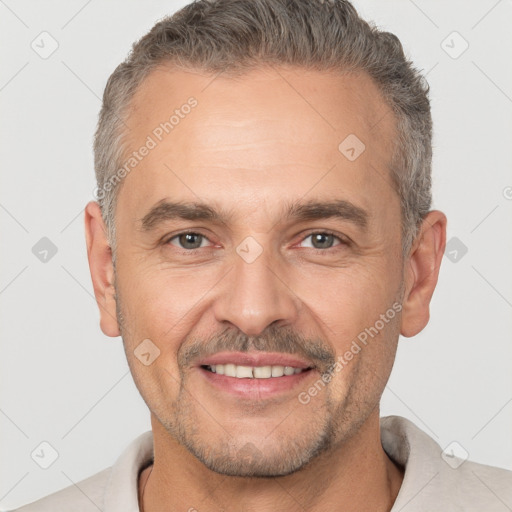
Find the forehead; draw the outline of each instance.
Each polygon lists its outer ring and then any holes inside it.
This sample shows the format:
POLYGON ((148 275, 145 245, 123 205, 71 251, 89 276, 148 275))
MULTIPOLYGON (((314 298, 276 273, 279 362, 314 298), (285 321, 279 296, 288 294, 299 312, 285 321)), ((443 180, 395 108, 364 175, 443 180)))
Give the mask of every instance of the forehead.
POLYGON ((381 188, 380 199, 389 200, 393 193, 388 167, 390 162, 395 134, 395 117, 370 77, 364 73, 337 74, 330 72, 268 66, 252 70, 236 77, 221 73, 216 75, 196 70, 184 70, 165 65, 151 72, 138 89, 131 102, 127 119, 128 130, 126 134, 128 152, 136 151, 151 139, 152 147, 124 180, 133 183, 122 193, 132 206, 153 204, 166 196, 177 194, 193 200, 215 193, 216 202, 229 201, 234 193, 240 202, 255 203, 258 198, 270 204, 269 189, 278 190, 283 200, 293 200, 310 190, 348 196, 358 193, 361 206, 374 202, 377 189, 381 188), (189 109, 191 97, 196 105, 189 109))
POLYGON ((214 122, 214 115, 219 120, 242 123, 250 121, 249 116, 258 115, 258 121, 278 119, 285 123, 295 118, 308 119, 309 125, 301 125, 302 130, 307 131, 308 126, 321 136, 330 132, 342 133, 348 128, 359 132, 358 136, 374 143, 380 139, 389 139, 395 128, 394 116, 375 83, 366 72, 352 72, 316 71, 293 67, 262 66, 235 76, 227 72, 214 74, 199 70, 176 68, 169 64, 159 66, 149 74, 139 86, 129 105, 129 135, 137 137, 140 131, 147 133, 154 128, 152 124, 156 119, 166 120, 174 109, 178 109, 192 96, 199 100, 201 108, 196 110, 204 121, 214 122))

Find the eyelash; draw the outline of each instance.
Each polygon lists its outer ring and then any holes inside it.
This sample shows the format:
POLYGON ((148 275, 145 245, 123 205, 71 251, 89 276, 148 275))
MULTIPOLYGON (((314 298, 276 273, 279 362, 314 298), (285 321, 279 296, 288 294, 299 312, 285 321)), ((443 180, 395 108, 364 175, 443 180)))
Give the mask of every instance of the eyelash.
MULTIPOLYGON (((319 253, 325 253, 335 249, 340 246, 346 246, 350 245, 350 241, 346 238, 339 235, 332 231, 328 230, 318 230, 307 233, 301 240, 301 242, 313 235, 318 234, 331 235, 335 238, 340 242, 339 244, 325 249, 320 249, 312 247, 309 249, 319 253)), ((194 230, 186 230, 173 235, 172 237, 167 238, 163 241, 163 245, 168 245, 173 240, 178 238, 183 235, 189 234, 193 234, 198 235, 211 242, 207 236, 198 231, 194 230)), ((177 250, 181 250, 183 253, 187 253, 189 254, 200 249, 204 249, 205 248, 187 249, 183 249, 185 248, 175 246, 177 250)))

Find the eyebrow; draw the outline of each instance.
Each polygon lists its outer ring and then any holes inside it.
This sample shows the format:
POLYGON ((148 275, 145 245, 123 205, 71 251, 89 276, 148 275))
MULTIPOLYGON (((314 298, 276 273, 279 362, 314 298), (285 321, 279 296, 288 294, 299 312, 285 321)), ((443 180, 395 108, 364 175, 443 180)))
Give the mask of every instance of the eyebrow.
MULTIPOLYGON (((369 213, 362 208, 346 200, 341 200, 322 201, 310 200, 306 202, 295 201, 287 204, 283 209, 283 214, 280 219, 286 221, 308 221, 335 218, 351 222, 358 227, 364 230, 368 225, 369 213)), ((179 219, 194 221, 198 220, 219 223, 227 223, 233 218, 233 214, 222 210, 218 210, 208 204, 199 202, 175 202, 164 199, 156 204, 141 220, 142 231, 150 231, 163 222, 179 219)))

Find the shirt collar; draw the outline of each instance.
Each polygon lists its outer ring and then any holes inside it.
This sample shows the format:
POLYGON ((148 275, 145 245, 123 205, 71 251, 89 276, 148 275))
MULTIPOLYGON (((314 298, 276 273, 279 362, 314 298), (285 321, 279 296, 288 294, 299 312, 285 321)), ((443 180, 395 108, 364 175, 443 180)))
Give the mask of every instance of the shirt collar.
POLYGON ((152 430, 144 433, 131 442, 113 466, 105 491, 104 512, 139 512, 138 497, 138 479, 140 471, 152 462, 154 455, 152 430))
POLYGON ((416 500, 414 505, 418 505, 417 497, 432 481, 436 489, 436 478, 439 478, 442 450, 435 440, 429 436, 408 419, 396 416, 381 417, 381 442, 384 450, 393 461, 405 468, 404 477, 398 494, 392 507, 391 512, 403 510, 411 501, 416 500))

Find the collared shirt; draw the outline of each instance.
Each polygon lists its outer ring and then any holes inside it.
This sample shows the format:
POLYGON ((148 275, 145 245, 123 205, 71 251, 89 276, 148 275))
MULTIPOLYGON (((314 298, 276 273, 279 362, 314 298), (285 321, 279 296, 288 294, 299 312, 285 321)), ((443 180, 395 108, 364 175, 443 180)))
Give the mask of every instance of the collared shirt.
MULTIPOLYGON (((512 510, 512 472, 458 458, 449 450, 444 453, 436 442, 409 420, 396 416, 381 417, 381 444, 390 458, 405 468, 404 478, 398 495, 391 512, 504 512, 512 510)), ((138 512, 138 479, 140 471, 153 461, 153 441, 152 432, 148 431, 132 441, 112 467, 104 470, 78 483, 18 509, 18 512, 123 512, 138 512)))

